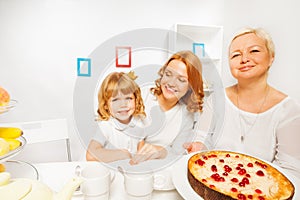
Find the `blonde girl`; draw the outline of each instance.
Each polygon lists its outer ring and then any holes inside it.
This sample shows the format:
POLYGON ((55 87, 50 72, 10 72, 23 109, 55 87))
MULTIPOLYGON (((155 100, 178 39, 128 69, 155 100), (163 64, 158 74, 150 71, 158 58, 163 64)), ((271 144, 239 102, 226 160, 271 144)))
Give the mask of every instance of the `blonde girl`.
POLYGON ((144 104, 141 96, 141 92, 139 87, 135 81, 136 77, 133 72, 127 74, 123 72, 112 72, 103 81, 98 94, 98 111, 97 109, 99 124, 99 131, 95 134, 94 138, 90 141, 86 155, 86 159, 89 161, 93 161, 112 162, 118 160, 128 159, 132 157, 131 155, 137 151, 138 144, 145 138, 143 126, 145 114, 144 109, 144 104))

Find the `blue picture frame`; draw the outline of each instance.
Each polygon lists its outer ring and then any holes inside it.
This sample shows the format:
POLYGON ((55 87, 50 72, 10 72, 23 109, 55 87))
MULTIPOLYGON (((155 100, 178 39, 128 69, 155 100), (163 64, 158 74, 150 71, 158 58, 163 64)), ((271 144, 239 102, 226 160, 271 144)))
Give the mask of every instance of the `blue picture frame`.
POLYGON ((205 57, 205 44, 203 43, 193 43, 193 53, 199 57, 202 58, 200 57, 205 57))
POLYGON ((91 75, 91 59, 89 58, 77 58, 77 76, 79 76, 90 77, 91 75), (86 73, 82 73, 81 66, 85 66, 83 65, 87 64, 87 71, 86 73))

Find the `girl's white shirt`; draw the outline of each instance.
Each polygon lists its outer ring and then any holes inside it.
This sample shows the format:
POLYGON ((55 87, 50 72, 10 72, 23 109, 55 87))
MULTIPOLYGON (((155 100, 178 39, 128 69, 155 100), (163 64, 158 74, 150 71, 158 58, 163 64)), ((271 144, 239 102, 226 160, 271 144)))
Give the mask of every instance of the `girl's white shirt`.
POLYGON ((121 123, 116 119, 112 117, 107 121, 99 121, 98 124, 99 130, 95 135, 93 139, 99 142, 104 148, 111 149, 125 149, 129 151, 131 153, 136 153, 138 143, 145 138, 144 125, 145 127, 144 122, 141 118, 135 117, 133 117, 129 124, 125 124, 121 123))

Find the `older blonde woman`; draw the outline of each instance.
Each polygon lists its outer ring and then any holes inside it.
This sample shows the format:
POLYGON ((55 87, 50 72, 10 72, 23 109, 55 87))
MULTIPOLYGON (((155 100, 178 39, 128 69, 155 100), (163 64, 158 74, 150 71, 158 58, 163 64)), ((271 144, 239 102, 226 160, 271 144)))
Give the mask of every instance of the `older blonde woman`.
POLYGON ((246 28, 237 33, 233 38, 229 47, 229 63, 232 76, 237 80, 236 84, 226 88, 225 103, 225 117, 222 125, 220 131, 215 131, 207 144, 211 148, 243 152, 274 163, 289 171, 300 178, 300 148, 299 144, 300 138, 300 103, 273 87, 268 82, 268 72, 274 60, 275 54, 274 44, 269 34, 262 29, 246 28))

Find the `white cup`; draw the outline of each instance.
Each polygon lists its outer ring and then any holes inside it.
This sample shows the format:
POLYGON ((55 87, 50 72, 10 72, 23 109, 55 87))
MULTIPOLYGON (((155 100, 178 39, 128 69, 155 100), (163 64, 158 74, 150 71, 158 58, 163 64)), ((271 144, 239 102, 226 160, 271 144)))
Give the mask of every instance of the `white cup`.
POLYGON ((84 196, 84 200, 107 200, 109 197, 109 193, 111 182, 113 181, 114 177, 113 178, 109 169, 98 162, 88 162, 88 165, 83 168, 81 172, 81 176, 84 180, 82 184, 81 185, 81 190, 84 196))
POLYGON ((141 174, 131 174, 125 173, 124 176, 124 182, 125 190, 127 194, 128 199, 132 200, 137 199, 141 200, 139 199, 147 200, 151 199, 153 188, 153 184, 154 178, 153 180, 153 175, 149 173, 141 174))
POLYGON ((155 172, 154 177, 154 189, 157 190, 171 190, 175 189, 175 187, 172 180, 172 174, 171 167, 169 167, 157 172, 155 172))

